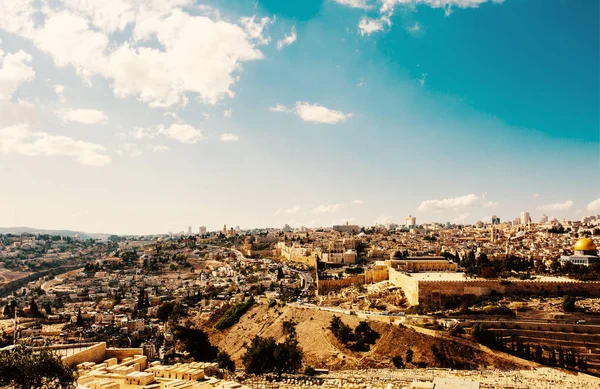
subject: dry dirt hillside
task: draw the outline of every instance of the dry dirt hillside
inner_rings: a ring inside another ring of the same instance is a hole
[[[443,339],[418,332],[411,328],[401,327],[378,321],[369,321],[370,326],[380,334],[380,339],[366,352],[354,352],[341,345],[328,328],[333,314],[329,312],[288,306],[268,308],[267,304],[257,304],[246,313],[237,324],[223,332],[211,331],[211,342],[229,353],[238,366],[241,366],[240,359],[245,351],[245,344],[256,335],[264,337],[269,336],[282,341],[284,337],[282,326],[283,321],[292,319],[298,323],[296,329],[300,346],[304,353],[304,363],[317,367],[332,369],[384,368],[393,366],[390,358],[398,354],[404,358],[408,349],[412,349],[414,354],[413,362],[428,367],[450,367],[467,369],[488,368],[498,368],[503,369],[526,368],[532,366],[528,362],[500,353],[495,353],[474,343],[460,339]],[[361,319],[351,315],[342,315],[342,320],[353,329]],[[431,345],[435,344],[439,351],[436,358]]]

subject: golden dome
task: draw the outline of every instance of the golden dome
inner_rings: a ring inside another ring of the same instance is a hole
[[[574,247],[575,252],[576,251],[594,251],[598,249],[592,240],[588,238],[580,238],[576,243]]]

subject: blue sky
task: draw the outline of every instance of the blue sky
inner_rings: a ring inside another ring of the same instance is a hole
[[[295,2],[270,1],[117,0],[96,3],[76,0],[16,2],[0,0],[0,192],[0,225],[142,234],[184,230],[189,225],[219,229],[224,224],[246,228],[284,225],[326,226],[348,220],[352,223],[401,222],[410,213],[420,222],[431,221],[472,223],[496,215],[507,221],[527,209],[536,221],[542,216],[573,219],[600,212],[599,3],[591,1],[487,0],[327,0]]]

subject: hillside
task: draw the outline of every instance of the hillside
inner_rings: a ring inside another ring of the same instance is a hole
[[[104,240],[108,238],[111,234],[101,233],[89,233],[77,231],[64,230],[39,229],[27,227],[0,227],[0,234],[12,234],[16,235],[27,234],[41,234],[56,235],[72,237],[78,235],[82,239],[99,239]]]
[[[442,339],[408,328],[377,321],[369,321],[370,326],[381,335],[368,352],[354,352],[341,345],[328,328],[333,314],[329,312],[287,306],[270,308],[265,304],[257,304],[245,314],[237,324],[223,332],[211,332],[211,341],[230,354],[233,360],[241,367],[240,359],[245,351],[245,343],[256,335],[272,337],[283,340],[282,321],[293,319],[298,323],[296,329],[300,346],[304,352],[304,363],[317,367],[332,369],[387,368],[392,367],[391,357],[399,354],[404,358],[407,350],[411,348],[414,354],[412,366],[419,364],[423,367],[451,367],[467,369],[490,368],[510,369],[531,367],[531,363],[500,353],[496,353],[481,347],[477,344],[460,339]],[[361,320],[357,316],[343,315],[342,320],[353,329]],[[432,350],[433,343],[439,350],[437,358]]]

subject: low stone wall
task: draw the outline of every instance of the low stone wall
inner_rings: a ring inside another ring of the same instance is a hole
[[[554,296],[571,295],[583,295],[595,297],[600,297],[600,282],[589,282],[569,280],[561,281],[517,280],[466,280],[462,281],[418,281],[418,302],[430,305],[442,305],[448,301],[454,301],[459,297],[471,295],[478,298],[496,293],[500,295],[511,294],[529,294]]]
[[[79,364],[85,362],[90,362],[99,363],[105,360],[106,350],[107,350],[105,341],[82,350],[72,355],[62,357],[62,363],[70,367],[74,367]]]

